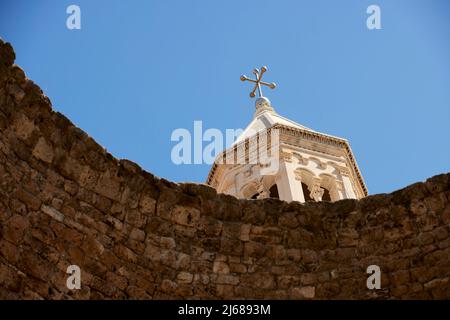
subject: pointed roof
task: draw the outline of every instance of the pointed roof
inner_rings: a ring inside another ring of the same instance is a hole
[[[364,195],[368,196],[368,191],[358,166],[355,159],[348,140],[343,138],[327,134],[313,130],[284,117],[276,113],[269,100],[265,97],[259,97],[255,103],[256,110],[253,119],[244,131],[235,141],[230,148],[242,143],[248,138],[252,137],[258,132],[272,128],[278,128],[285,130],[297,132],[304,138],[319,141],[330,141],[344,148],[346,152],[357,178],[361,185]],[[221,165],[214,161],[206,180],[207,184],[211,185],[217,168]],[[219,158],[227,151],[225,150],[216,157]]]
[[[296,122],[282,116],[277,113],[271,105],[269,100],[265,97],[261,97],[256,100],[255,106],[256,110],[253,119],[240,136],[236,140],[233,144],[234,145],[238,144],[246,139],[251,137],[257,132],[271,128],[277,125],[281,125],[298,129],[305,130],[316,133],[324,135],[329,137],[334,138],[345,140],[341,138],[322,133],[311,129]]]

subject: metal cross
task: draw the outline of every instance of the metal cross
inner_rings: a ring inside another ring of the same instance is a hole
[[[259,97],[263,96],[262,92],[261,85],[264,85],[272,89],[276,87],[276,83],[269,83],[262,81],[261,80],[263,75],[267,70],[267,66],[262,66],[260,72],[256,67],[253,71],[254,76],[255,75],[256,79],[251,79],[246,76],[247,75],[242,75],[240,78],[241,81],[248,81],[254,83],[255,85],[253,89],[250,93],[250,97],[255,97],[255,93],[257,89],[258,91]]]

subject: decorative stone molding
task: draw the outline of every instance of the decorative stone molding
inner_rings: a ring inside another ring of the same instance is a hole
[[[327,164],[319,159],[315,157],[309,157],[308,161],[315,161],[313,162],[317,163],[317,168],[322,169],[320,170],[325,170],[327,166]]]
[[[312,189],[310,193],[310,197],[316,201],[321,201],[324,193],[324,189],[320,187],[320,182],[315,182],[312,187]]]
[[[297,159],[298,163],[298,164],[306,166],[307,164],[308,166],[308,159],[304,157],[299,153],[295,152],[293,152],[293,157]]]
[[[322,133],[311,131],[306,129],[302,129],[291,127],[284,125],[278,124],[273,127],[279,129],[281,134],[280,137],[281,137],[280,141],[285,141],[287,136],[297,137],[299,141],[303,139],[308,140],[313,142],[317,142],[344,149],[346,153],[346,155],[349,159],[358,180],[361,186],[364,196],[368,195],[368,191],[361,174],[358,166],[355,160],[352,152],[347,140],[337,137],[329,135]]]
[[[272,128],[280,130],[280,145],[293,146],[303,143],[305,140],[315,143],[319,143],[343,150],[345,152],[345,156],[350,162],[352,172],[351,174],[349,168],[342,169],[342,175],[347,176],[353,175],[358,182],[358,194],[362,197],[368,194],[367,189],[348,143],[345,139],[340,138],[304,129],[294,128],[278,124],[266,130],[269,135]],[[212,181],[215,176],[220,176],[221,172],[217,171],[217,167],[221,165],[215,162],[210,171],[206,183],[210,185],[215,186]],[[280,158],[288,163],[292,162],[293,155],[285,150],[280,153]],[[299,164],[306,165],[308,164],[309,160],[304,157],[299,159]],[[325,162],[319,164],[319,168],[327,168],[327,163]],[[239,143],[245,145],[245,150],[249,150],[247,145],[244,140],[243,142]],[[298,141],[292,139],[294,136]],[[334,168],[338,169],[339,165]]]
[[[338,171],[339,169],[339,173],[343,176],[350,176],[350,172],[349,169],[343,166],[339,166]]]
[[[292,161],[292,153],[284,151],[281,151],[280,156],[280,158],[286,162],[291,163]]]
[[[330,174],[321,174],[320,177],[320,183],[321,187],[327,189],[330,195],[331,201],[336,201],[341,199],[340,195],[337,189],[337,182],[336,177]]]

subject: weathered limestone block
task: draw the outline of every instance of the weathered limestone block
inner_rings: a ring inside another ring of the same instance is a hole
[[[8,219],[4,227],[4,232],[3,237],[7,240],[13,243],[18,244],[22,242],[25,233],[29,227],[29,223],[28,219],[20,215],[17,215],[17,214]]]
[[[120,182],[115,176],[112,172],[108,171],[102,174],[101,174],[97,182],[97,184],[95,188],[95,191],[100,194],[113,200],[119,201],[120,193],[120,186],[121,188]]]
[[[291,289],[290,292],[290,298],[295,299],[313,299],[315,296],[315,287],[311,286],[308,286],[304,287],[299,287],[301,288],[296,287]]]
[[[177,276],[177,282],[180,283],[186,284],[187,283],[191,283],[193,279],[193,275],[191,273],[187,272],[180,272]]]
[[[52,162],[54,156],[52,147],[51,146],[45,139],[41,137],[34,148],[32,154],[37,158],[45,162],[50,163]]]
[[[142,212],[146,214],[153,215],[156,213],[156,200],[147,195],[143,195],[141,198],[139,205]]]
[[[182,207],[178,205],[173,209],[172,213],[171,218],[175,223],[186,226],[190,226],[194,227],[198,224],[200,217],[200,212],[198,209],[187,207]]]
[[[16,114],[12,123],[12,127],[17,137],[22,140],[26,140],[30,137],[33,132],[33,131],[37,129],[33,121],[32,121],[27,117],[23,114]]]
[[[230,269],[228,265],[224,262],[220,261],[215,261],[213,267],[213,272],[216,273],[224,274],[228,274],[230,273]]]

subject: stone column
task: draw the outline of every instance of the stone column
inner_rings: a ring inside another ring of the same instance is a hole
[[[279,195],[281,200],[290,201],[297,201],[304,202],[303,196],[301,188],[301,184],[296,178],[294,171],[295,170],[293,162],[282,160],[280,162],[280,169],[279,173],[276,178],[276,182],[278,187]]]

